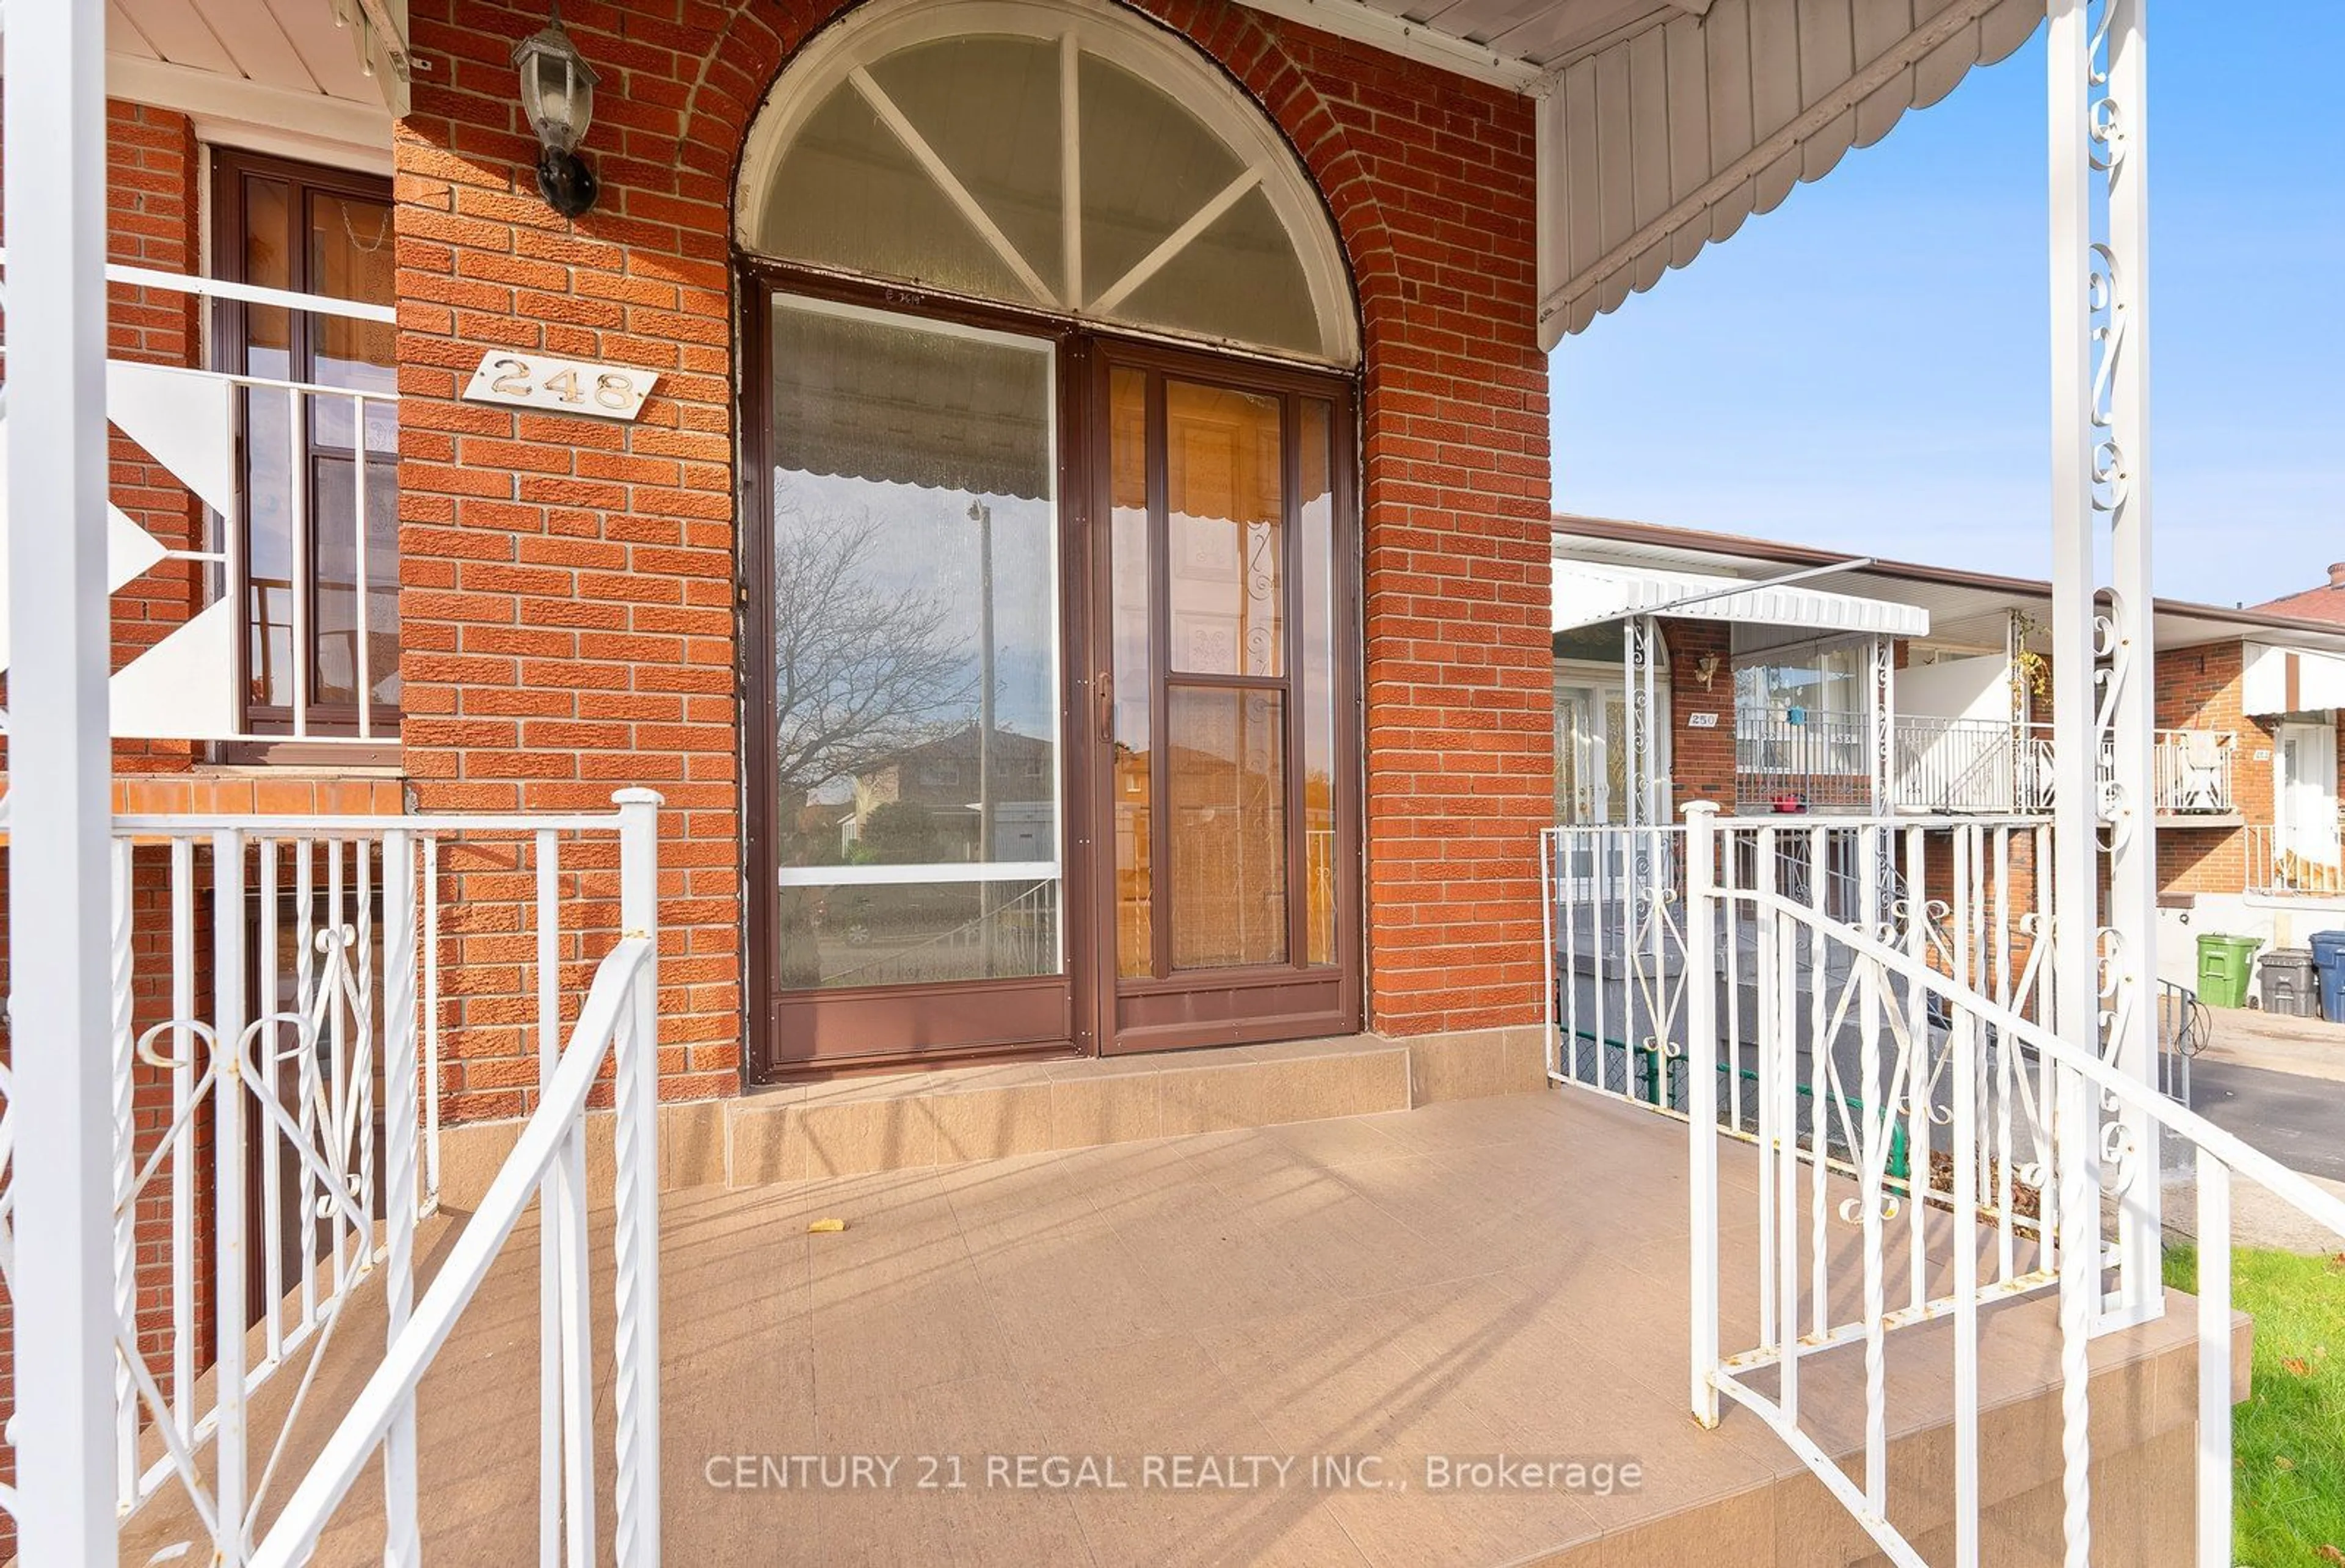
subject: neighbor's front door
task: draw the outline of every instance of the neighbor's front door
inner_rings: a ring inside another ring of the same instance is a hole
[[[2340,862],[2339,835],[2338,774],[2335,729],[2326,723],[2285,722],[2278,726],[2276,740],[2279,764],[2275,775],[2275,816],[2280,852],[2314,865],[2335,865]]]

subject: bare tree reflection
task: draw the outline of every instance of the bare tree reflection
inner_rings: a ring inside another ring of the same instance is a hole
[[[949,630],[953,613],[945,598],[915,587],[884,587],[891,574],[878,560],[881,523],[870,513],[813,515],[786,499],[777,505],[774,583],[775,734],[779,863],[803,865],[838,861],[841,845],[817,793],[868,773],[885,760],[945,733],[966,717],[980,692],[973,652]],[[777,980],[789,988],[819,984],[821,966],[815,944],[817,893],[810,888],[781,888],[777,920]]]

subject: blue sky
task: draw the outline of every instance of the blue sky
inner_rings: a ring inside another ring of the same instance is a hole
[[[1554,356],[1555,500],[1559,510],[1720,530],[1943,564],[2045,576],[2049,561],[2045,71],[2041,29],[2028,46],[1832,171],[1559,348]],[[2152,7],[2155,579],[2163,596],[2251,603],[2324,582],[2326,563],[2345,558],[2345,388],[2333,368],[2345,348],[2345,291],[2334,280],[2345,247],[2344,143],[2326,94],[2308,89],[2292,62],[2345,53],[2345,6],[2167,0]]]

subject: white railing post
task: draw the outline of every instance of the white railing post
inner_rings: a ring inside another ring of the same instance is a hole
[[[2229,1568],[2234,1560],[2232,1417],[2231,1172],[2213,1152],[2201,1146],[2196,1156],[2198,1272],[2198,1443],[2197,1559],[2199,1568]]]
[[[224,1568],[240,1568],[249,1552],[247,1418],[248,1260],[253,1239],[247,1215],[247,1075],[244,993],[245,916],[244,835],[228,827],[212,833],[214,1056],[217,1077],[213,1088],[215,1243],[212,1272],[216,1320],[214,1378],[218,1391],[214,1482],[219,1536],[215,1544],[215,1562]],[[192,1400],[192,1388],[174,1391],[178,1400]]]
[[[108,827],[110,795],[107,550],[105,6],[46,4],[8,10],[5,194],[6,230],[18,246],[8,280],[9,514],[19,521],[8,541],[13,667],[9,673],[11,1025],[15,1149],[14,1352],[19,1550],[27,1563],[111,1563],[118,1553],[115,1492],[114,1135],[109,1034]]]
[[[2156,695],[2148,432],[2150,394],[2146,23],[2147,0],[2104,0],[2106,59],[2096,79],[2104,90],[2092,113],[2106,193],[2109,238],[2103,256],[2106,324],[2096,335],[2103,349],[2098,379],[2109,389],[2095,465],[2112,540],[2110,744],[2117,821],[2111,848],[2109,924],[2114,933],[2115,1037],[2107,1044],[2111,1064],[2156,1089],[2158,1071],[2155,1017],[2157,875],[2155,797]],[[2120,1112],[2124,1146],[2131,1155],[2119,1196],[2117,1314],[2106,1327],[2157,1317],[2162,1310],[2159,1126],[2136,1108]]]
[[[2079,1050],[2099,1054],[2097,942],[2098,726],[2096,721],[2096,572],[2092,461],[2095,402],[2090,279],[2093,276],[2088,0],[2050,0],[2046,54],[2049,151],[2049,252],[2053,567],[2053,765],[2055,775],[2055,1021],[2060,1036]],[[2066,1568],[2091,1568],[2087,1347],[2101,1303],[2096,1096],[2077,1073],[2061,1071],[2055,1141],[2059,1193],[2060,1321],[2062,1326],[2064,1531]]]
[[[541,1193],[542,1361],[549,1378],[543,1393],[541,1484],[551,1491],[541,1498],[541,1529],[550,1519],[560,1528],[541,1541],[541,1562],[564,1561],[572,1568],[591,1568],[595,1557],[592,1334],[584,1122],[565,1135]],[[542,1092],[551,1090],[560,1052],[559,968],[561,956],[558,841],[554,833],[536,834],[536,940]],[[622,824],[622,892],[630,845]],[[615,1069],[624,1087],[629,1064],[623,1058]],[[619,1178],[624,1195],[628,1176],[623,1163]]]
[[[1538,835],[1540,860],[1541,940],[1544,1007],[1548,1027],[1548,1069],[1550,1078],[1559,1076],[1564,1064],[1560,1034],[1561,1020],[1558,999],[1554,919],[1558,890],[1556,879],[1556,850],[1561,829],[1554,825],[1540,830]]]
[[[387,1343],[395,1343],[411,1318],[413,1294],[412,1251],[417,1213],[420,1063],[417,1039],[415,877],[411,835],[401,829],[384,834],[381,873],[386,909],[384,1059],[387,1168],[385,1175]],[[415,1400],[411,1389],[399,1403],[385,1440],[383,1456],[386,1522],[385,1568],[414,1568],[420,1562]]]
[[[549,1181],[540,1193],[540,1390],[539,1558],[542,1568],[556,1568],[563,1555],[563,1395],[561,1294],[563,1225],[556,1221],[556,1182]],[[550,1088],[560,1059],[559,970],[560,966],[558,835],[542,830],[534,837],[535,902],[533,910],[538,1014],[539,1087],[542,1095]]]
[[[1711,1378],[1720,1360],[1720,1262],[1718,1235],[1718,1042],[1716,1015],[1715,925],[1716,804],[1702,800],[1686,806],[1686,901],[1683,968],[1686,977],[1689,1168],[1690,1212],[1690,1400],[1695,1419],[1707,1429],[1720,1423],[1719,1394]]]
[[[115,1212],[114,1216],[116,1311],[117,1331],[129,1345],[137,1346],[138,1310],[136,1116],[136,1047],[133,996],[134,864],[132,845],[118,840],[112,845],[112,966]],[[127,1358],[117,1356],[116,1380],[117,1507],[126,1512],[137,1502],[139,1412],[137,1390]]]
[[[614,1244],[616,1278],[614,1507],[618,1568],[655,1568],[660,1557],[660,1474],[657,1089],[658,793],[629,788],[614,794],[620,816],[620,910],[623,936],[645,938],[651,949],[634,979],[614,1042],[615,1159],[616,1168]]]

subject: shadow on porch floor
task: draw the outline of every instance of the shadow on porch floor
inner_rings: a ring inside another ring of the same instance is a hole
[[[1319,1122],[744,1190],[686,1189],[665,1199],[663,1284],[665,1561],[679,1564],[1304,1564],[1347,1568],[1519,1563],[1853,1563],[1869,1546],[1787,1449],[1745,1411],[1705,1433],[1687,1415],[1683,1125],[1579,1093],[1547,1092]],[[518,1234],[423,1385],[420,1413],[425,1558],[443,1563],[518,1563],[535,1559],[538,1380],[535,1234]],[[2097,1344],[2096,1419],[2110,1422],[2107,1561],[2162,1562],[2188,1531],[2190,1403],[2184,1315]],[[2010,1560],[2056,1555],[2056,1483],[2045,1533],[2040,1482],[2056,1477],[2056,1354],[2048,1300],[1997,1307],[1986,1404],[2003,1404],[2015,1473],[1987,1478]],[[1924,1326],[1895,1340],[1898,1488],[1942,1492],[1945,1338]],[[1613,1484],[1507,1491],[1429,1488],[1427,1458],[1503,1455],[1612,1464]],[[352,1304],[310,1409],[342,1409],[381,1340],[380,1305],[371,1292]],[[320,1563],[381,1561],[380,1481],[371,1467],[320,1547]],[[1838,1351],[1806,1363],[1807,1397],[1832,1415],[1859,1408],[1854,1357]],[[1113,1463],[1125,1486],[1019,1484],[1018,1455]],[[598,1282],[598,1512],[610,1540],[608,1293]],[[188,1532],[168,1493],[129,1525],[123,1562],[140,1563]],[[898,1460],[884,1486],[823,1488],[789,1456],[824,1456],[833,1480],[854,1455]],[[1313,1459],[1374,1456],[1376,1488],[1314,1484]],[[1730,1145],[1723,1180],[1730,1215],[1756,1212],[1751,1151]],[[1208,1458],[1256,1486],[1143,1486]],[[1728,1290],[1729,1346],[1754,1342],[1755,1287]],[[315,1450],[328,1418],[306,1413],[291,1435],[287,1470]],[[1729,1255],[1755,1248],[1751,1224],[1730,1219]],[[843,1234],[808,1235],[817,1218],[846,1219]],[[609,1278],[605,1211],[597,1280]]]

